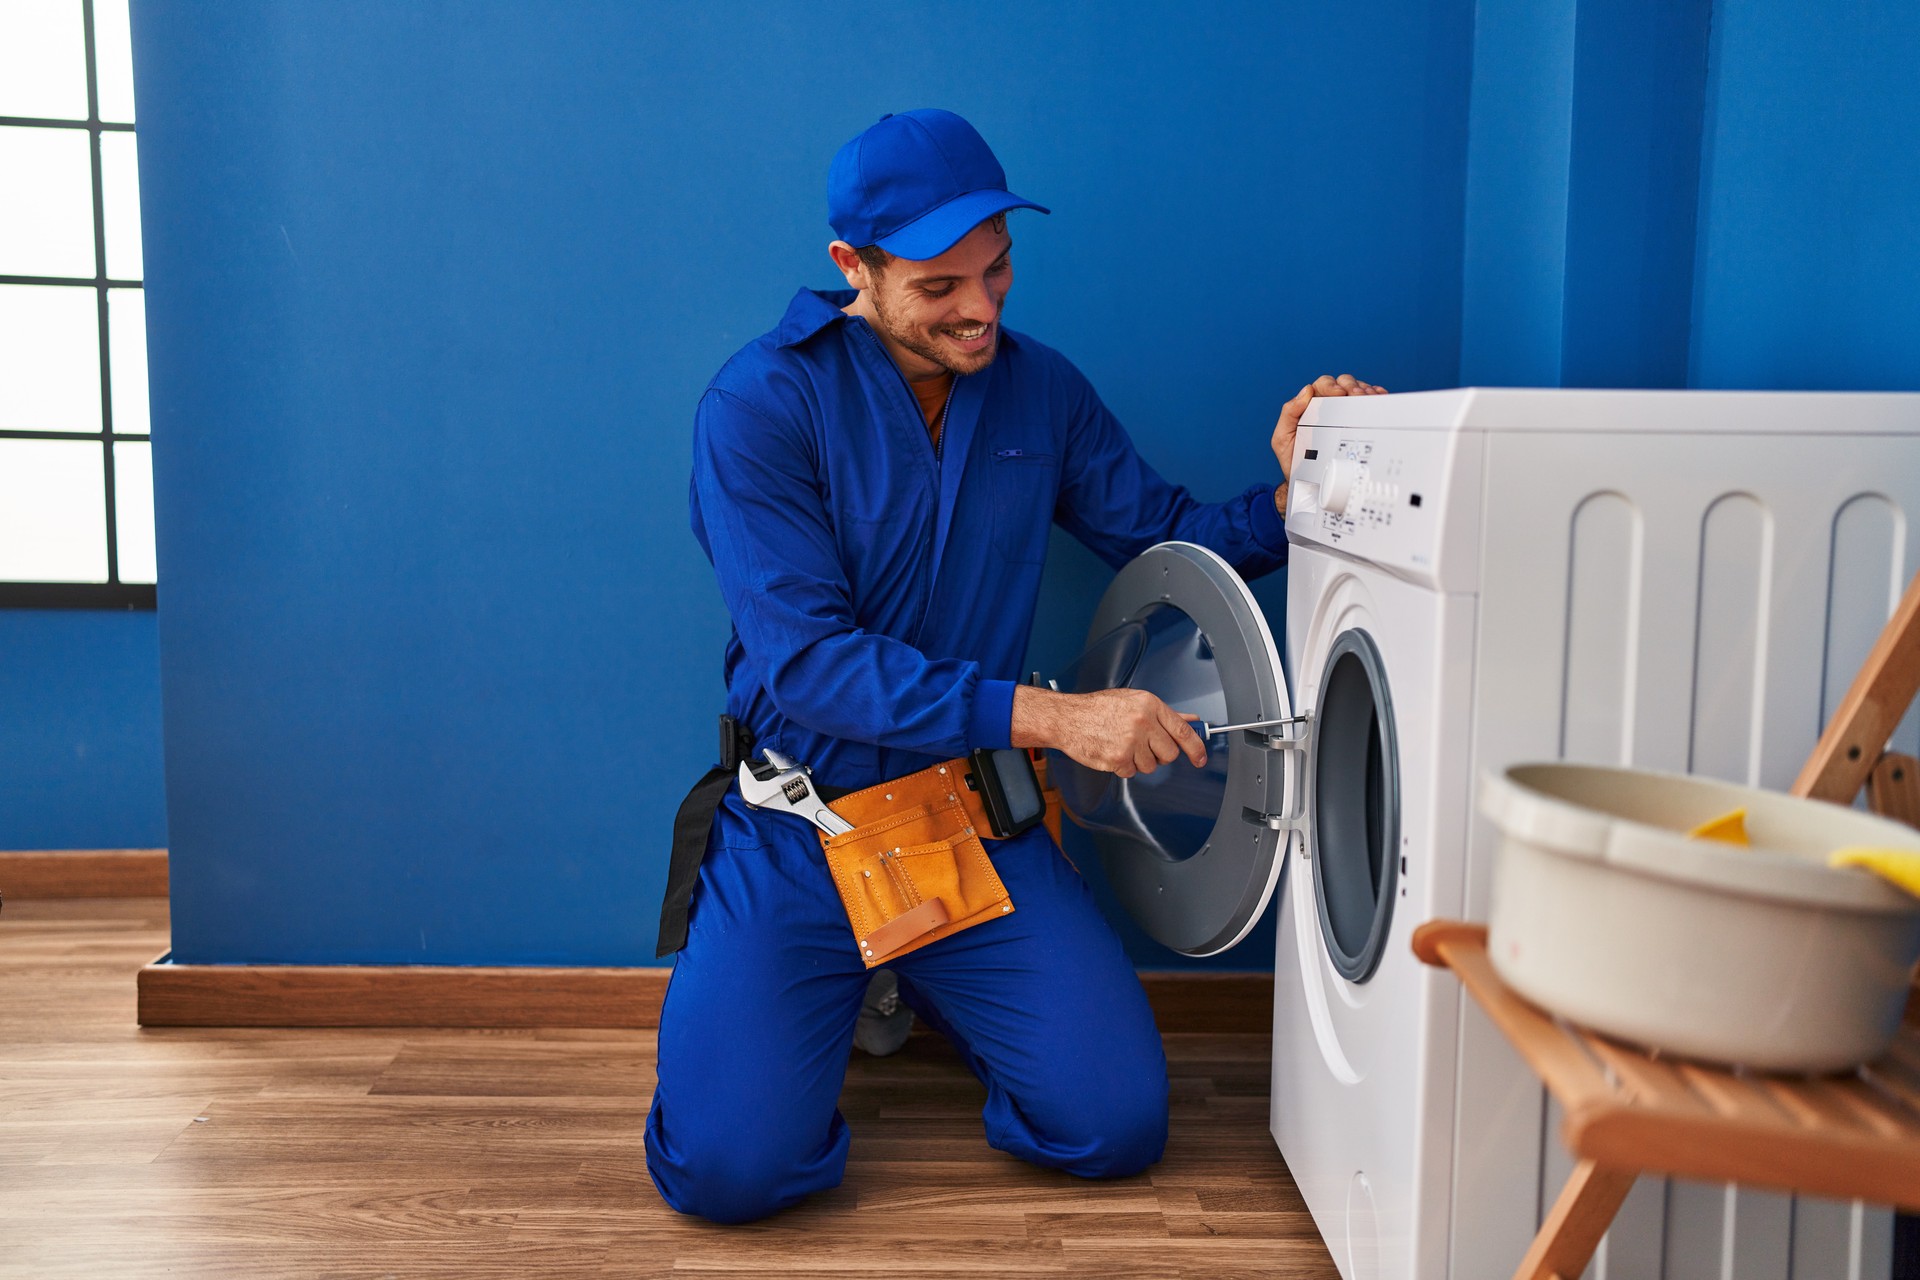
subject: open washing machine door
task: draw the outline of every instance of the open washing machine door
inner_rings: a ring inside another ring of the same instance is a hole
[[[1210,740],[1208,765],[1197,770],[1183,759],[1129,779],[1087,768],[1056,751],[1049,753],[1049,772],[1073,821],[1090,832],[1118,900],[1149,935],[1173,950],[1199,957],[1236,945],[1260,918],[1285,869],[1288,842],[1298,825],[1305,736],[1298,725],[1281,725]],[[1242,579],[1214,552],[1193,544],[1171,541],[1151,548],[1124,567],[1104,595],[1090,627],[1087,649],[1057,684],[1069,694],[1124,687],[1150,690],[1176,709],[1215,724],[1284,720],[1291,715],[1283,669],[1266,618]]]

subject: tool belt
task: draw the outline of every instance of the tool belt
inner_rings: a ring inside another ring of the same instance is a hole
[[[816,785],[823,798],[856,829],[834,838],[820,838],[864,963],[871,967],[1014,908],[987,855],[981,840],[994,838],[981,795],[967,786],[968,760],[958,759],[853,793]],[[753,753],[754,737],[728,715],[721,717],[721,763],[700,779],[682,802],[675,819],[672,850],[660,921],[657,957],[664,958],[685,946],[691,901],[716,810],[733,783],[739,763]],[[1048,786],[1043,757],[1035,762],[1046,806],[1044,822],[1058,847],[1061,835],[1059,794]]]
[[[820,836],[826,859],[866,966],[871,968],[972,926],[1014,912],[1014,906],[985,849],[983,840],[995,838],[982,791],[970,784],[972,763],[961,757],[831,800],[832,808],[855,829],[834,837]],[[1058,843],[1058,794],[1044,789],[1048,825]]]

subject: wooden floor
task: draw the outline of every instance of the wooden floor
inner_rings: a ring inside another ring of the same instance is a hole
[[[677,1217],[660,1202],[645,1172],[642,1131],[654,1070],[651,1031],[141,1029],[134,1024],[134,973],[169,943],[165,899],[7,903],[0,915],[0,1277],[551,1277],[919,1275],[1328,1278],[1337,1274],[1265,1129],[1269,1049],[1265,1036],[1168,1036],[1174,1119],[1167,1159],[1146,1176],[1095,1184],[1026,1166],[986,1147],[978,1114],[984,1092],[937,1037],[917,1035],[903,1053],[883,1060],[855,1054],[842,1104],[855,1136],[844,1186],[760,1225],[721,1228]]]

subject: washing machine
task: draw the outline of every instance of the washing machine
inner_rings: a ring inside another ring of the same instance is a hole
[[[1262,722],[1216,741],[1206,770],[1178,764],[1127,781],[1054,761],[1069,813],[1091,832],[1116,899],[1154,937],[1187,954],[1214,954],[1240,942],[1278,891],[1271,1130],[1345,1280],[1474,1280],[1511,1274],[1571,1163],[1557,1140],[1558,1117],[1535,1080],[1447,974],[1420,966],[1408,947],[1413,928],[1434,916],[1486,919],[1495,834],[1471,807],[1475,777],[1522,759],[1568,759],[1706,774],[1782,790],[1790,784],[1920,559],[1920,395],[1467,389],[1314,402],[1304,420],[1289,497],[1287,617],[1270,620],[1228,565],[1196,545],[1164,543],[1125,566],[1105,595],[1064,688],[1142,687],[1213,723]],[[1882,1210],[1642,1178],[1588,1273],[1607,1280],[1742,1277],[1875,1280],[1890,1273],[1891,1217]],[[1895,745],[1920,749],[1911,718]]]

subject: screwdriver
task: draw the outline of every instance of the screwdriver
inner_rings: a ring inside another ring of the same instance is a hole
[[[1305,715],[1216,726],[1211,726],[1203,720],[1193,722],[1193,727],[1202,740],[1241,730],[1276,727],[1307,722],[1311,718]]]

